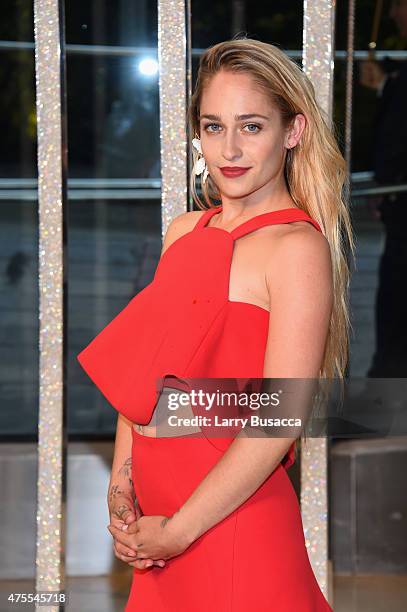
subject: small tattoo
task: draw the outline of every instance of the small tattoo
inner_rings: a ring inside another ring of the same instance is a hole
[[[122,519],[124,513],[130,510],[129,506],[127,504],[123,504],[113,511],[113,514],[117,516],[120,519]]]
[[[131,477],[132,459],[132,457],[129,457],[125,462],[118,472],[119,474],[124,476],[127,478]]]
[[[113,484],[109,492],[109,501],[110,503],[113,502],[116,497],[124,494],[124,491],[120,489],[119,485],[115,484]]]

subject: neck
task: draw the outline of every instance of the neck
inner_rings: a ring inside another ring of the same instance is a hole
[[[257,215],[286,208],[295,208],[296,206],[285,185],[268,193],[261,193],[262,189],[243,197],[235,198],[221,194],[221,200],[222,212],[220,214],[225,222],[240,218],[250,218]]]

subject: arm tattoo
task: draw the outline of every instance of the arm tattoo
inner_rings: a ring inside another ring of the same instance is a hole
[[[127,512],[128,511],[132,509],[126,504],[122,504],[116,509],[113,510],[115,511],[111,512],[121,520],[123,519],[123,513]]]
[[[129,457],[125,462],[121,468],[119,469],[118,474],[130,479],[131,477],[132,457]]]
[[[132,480],[130,478],[131,490],[124,490],[117,484],[112,484],[109,491],[108,500],[108,505],[110,509],[115,502],[117,497],[122,497],[129,498],[132,502],[134,506],[137,502]],[[130,509],[129,505],[127,509]],[[117,511],[114,512],[117,514]]]
[[[125,494],[123,490],[121,490],[117,484],[113,484],[110,489],[109,494],[109,505],[114,502],[116,497],[120,496]]]
[[[117,497],[129,497],[125,492],[121,490],[117,484],[111,486],[109,493],[109,499],[108,504],[109,508],[113,515],[117,516],[121,521],[123,518],[123,513],[129,511],[134,511],[130,504],[126,503],[125,501],[116,508],[114,504]],[[132,498],[132,502],[134,503],[134,498]]]

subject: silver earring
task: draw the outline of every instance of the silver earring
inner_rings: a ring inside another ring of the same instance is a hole
[[[208,175],[208,170],[205,159],[203,155],[202,150],[200,138],[196,137],[192,139],[192,145],[201,156],[196,161],[193,167],[193,171],[195,175],[200,175],[203,171],[202,184],[206,182]]]

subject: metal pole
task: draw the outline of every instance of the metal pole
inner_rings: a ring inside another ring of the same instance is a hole
[[[159,83],[160,130],[160,144],[162,188],[162,230],[163,236],[170,221],[176,216],[187,211],[188,189],[187,133],[186,116],[188,97],[188,74],[190,78],[187,42],[188,37],[187,26],[189,15],[189,3],[184,0],[158,0],[158,37]]]
[[[354,32],[355,10],[355,0],[348,0],[348,18],[347,41],[346,74],[345,107],[345,158],[347,163],[348,175],[350,177],[351,169],[351,155],[352,133],[352,116],[353,112],[352,108],[353,100],[353,79],[354,57]]]
[[[58,592],[64,590],[65,542],[65,514],[63,509],[66,505],[65,473],[66,467],[66,404],[65,385],[66,349],[65,336],[67,325],[67,295],[64,289],[66,278],[65,256],[66,236],[66,224],[65,220],[67,160],[66,129],[64,30],[63,0],[34,0],[34,17],[38,159],[39,262],[39,414],[38,437],[37,522],[36,561],[36,590],[51,595],[50,604],[45,607],[36,605],[36,610],[55,610],[63,608],[63,597],[58,597]]]
[[[332,604],[333,597],[332,586],[332,573],[328,565],[328,490],[327,467],[327,440],[323,437],[309,439],[302,445],[301,456],[301,511],[305,537],[309,558],[320,587],[328,601]],[[303,43],[303,69],[314,85],[318,102],[326,114],[328,121],[332,122],[333,90],[335,0],[315,0],[311,2],[304,0]]]

